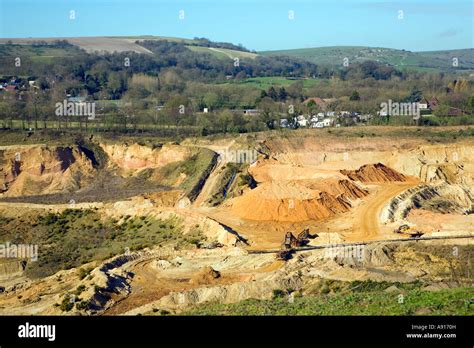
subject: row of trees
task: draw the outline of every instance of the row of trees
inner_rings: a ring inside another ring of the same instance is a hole
[[[20,120],[22,127],[47,127],[48,121],[55,122],[55,127],[69,127],[72,121],[66,118],[58,118],[54,112],[54,103],[61,102],[68,96],[85,96],[90,100],[111,100],[120,101],[119,106],[112,104],[100,104],[96,112],[103,116],[98,123],[137,125],[142,123],[158,127],[202,127],[206,132],[223,131],[247,131],[269,126],[292,105],[295,114],[322,112],[316,104],[302,104],[307,97],[329,98],[328,109],[336,111],[348,110],[364,113],[374,113],[380,109],[380,103],[389,101],[417,101],[424,97],[430,98],[436,96],[442,105],[469,111],[474,90],[473,81],[457,76],[439,73],[400,72],[390,67],[372,62],[366,62],[343,69],[327,68],[287,57],[265,57],[243,60],[236,66],[233,60],[224,60],[208,54],[190,51],[183,43],[160,41],[145,41],[144,46],[153,51],[155,55],[143,55],[130,52],[100,55],[86,53],[70,57],[57,58],[52,62],[45,60],[22,59],[21,66],[15,67],[9,61],[2,65],[3,76],[0,82],[10,82],[12,78],[16,78],[17,91],[0,93],[0,116],[4,126],[12,126],[14,120]],[[228,74],[243,79],[247,76],[291,76],[296,81],[286,86],[272,86],[264,90],[255,85],[251,85],[237,81],[230,83],[225,79]],[[230,110],[256,108],[263,110],[261,118],[247,118]],[[302,79],[318,75],[318,83],[314,87],[305,88]],[[201,117],[196,114],[206,108],[210,109],[212,113]],[[76,119],[80,126],[88,127],[88,120]],[[29,86],[29,80],[35,80],[35,87]],[[165,106],[164,110],[158,111],[157,106]],[[184,113],[179,112],[182,105],[185,109]]]

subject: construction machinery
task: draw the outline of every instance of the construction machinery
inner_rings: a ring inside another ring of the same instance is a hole
[[[288,232],[286,233],[284,241],[282,245],[282,249],[287,250],[293,248],[301,247],[307,245],[309,242],[308,235],[308,231],[306,230],[302,232],[296,237],[294,236],[292,232]]]
[[[309,238],[314,238],[314,236],[310,236],[309,229],[305,229],[295,237],[292,232],[286,232],[284,240],[281,246],[281,251],[278,252],[276,256],[278,260],[287,260],[291,258],[291,254],[295,251],[292,249],[306,246],[309,242]]]
[[[291,259],[292,255],[294,252],[293,248],[288,250],[282,250],[278,251],[276,255],[276,259],[282,261],[286,261],[290,259]]]
[[[404,234],[408,235],[413,238],[418,238],[425,234],[424,233],[418,230],[413,229],[412,227],[406,224],[404,224],[400,226],[393,232],[400,234]]]

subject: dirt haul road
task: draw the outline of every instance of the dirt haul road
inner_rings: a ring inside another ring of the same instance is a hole
[[[353,226],[353,233],[347,236],[347,241],[359,241],[374,240],[382,237],[379,218],[381,210],[390,200],[406,190],[417,185],[416,181],[411,181],[408,183],[401,183],[381,185],[368,199],[366,203],[360,206],[355,216]]]
[[[219,156],[216,164],[212,170],[203,187],[200,193],[196,199],[193,204],[194,207],[199,207],[205,205],[205,201],[211,196],[212,190],[215,187],[218,175],[223,169],[227,163],[223,159],[222,161],[222,156]]]

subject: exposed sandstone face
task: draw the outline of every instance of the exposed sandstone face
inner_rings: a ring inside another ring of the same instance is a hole
[[[129,145],[110,145],[102,144],[94,150],[87,149],[79,145],[61,146],[34,145],[28,146],[12,146],[0,147],[0,197],[21,197],[73,193],[90,191],[98,193],[94,196],[100,197],[100,190],[106,191],[113,187],[124,187],[128,189],[147,192],[145,186],[152,187],[149,192],[160,191],[160,187],[155,189],[153,185],[159,185],[177,187],[187,178],[183,172],[180,176],[172,177],[164,183],[159,171],[166,165],[188,159],[193,154],[193,150],[189,148],[171,144],[155,149],[137,144]],[[176,202],[170,194],[169,197],[162,197],[165,205],[173,206]],[[101,156],[101,164],[97,163],[97,156]]]
[[[276,137],[265,140],[262,145],[274,163],[278,163],[281,167],[290,166],[298,167],[295,175],[300,176],[301,171],[310,167],[314,170],[318,170],[321,174],[328,170],[336,171],[341,170],[355,170],[368,163],[381,163],[406,176],[416,176],[422,181],[429,182],[439,178],[436,173],[438,168],[455,165],[455,171],[462,171],[459,176],[466,182],[474,180],[474,142],[470,140],[465,140],[461,142],[448,144],[430,144],[421,140],[397,138],[388,139],[384,138],[371,138],[357,139],[349,141],[341,139],[320,139],[310,136],[296,139]]]
[[[22,275],[25,267],[25,262],[24,264],[21,260],[17,260],[15,259],[13,260],[7,260],[3,262],[0,262],[0,280]]]
[[[473,210],[474,204],[474,199],[470,191],[464,188],[460,185],[451,185],[447,183],[439,183],[436,185],[420,185],[404,192],[393,199],[382,211],[380,218],[383,223],[399,221],[404,220],[412,209],[423,209],[446,214],[452,213],[457,214],[468,214]]]
[[[96,171],[91,161],[78,146],[60,147],[36,146],[34,147],[28,147],[10,148],[2,153],[2,159],[0,162],[0,173],[3,174],[0,178],[0,191],[4,197],[10,197],[46,194],[61,192],[71,192],[79,189],[89,183],[92,179]]]
[[[167,144],[160,148],[154,149],[134,143],[131,145],[123,145],[115,144],[111,145],[107,144],[101,144],[101,146],[109,157],[111,164],[115,165],[127,173],[132,173],[142,169],[151,168],[157,168],[162,167],[170,163],[176,162],[184,160],[189,156],[190,152],[187,148],[177,145]]]

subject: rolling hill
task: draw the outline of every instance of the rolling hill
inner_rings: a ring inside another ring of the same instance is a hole
[[[81,49],[89,53],[124,52],[130,51],[145,54],[152,53],[140,43],[146,40],[163,40],[185,44],[187,48],[195,52],[202,52],[209,53],[220,59],[249,58],[254,59],[260,55],[267,56],[287,56],[299,58],[315,64],[333,66],[342,66],[345,58],[348,59],[349,64],[367,61],[374,61],[393,66],[399,69],[409,69],[421,71],[474,70],[474,49],[468,49],[416,52],[388,48],[357,46],[338,46],[284,50],[266,51],[255,53],[243,50],[220,47],[208,47],[198,39],[193,39],[159,36],[145,35],[141,36],[89,37],[41,38],[0,38],[0,55],[5,56],[27,56],[45,60],[63,56],[78,54]],[[37,43],[53,43],[59,40],[65,40],[74,47],[48,47]],[[458,67],[453,67],[453,58],[458,58]]]
[[[192,51],[209,53],[219,58],[225,59],[244,58],[255,58],[257,54],[249,52],[225,48],[200,46],[198,41],[191,39],[145,35],[143,36],[105,37],[75,37],[53,38],[0,38],[0,53],[4,56],[21,56],[46,57],[53,58],[73,54],[78,54],[79,51],[72,49],[61,49],[43,46],[39,46],[38,43],[44,43],[51,44],[59,40],[65,40],[76,48],[84,50],[89,53],[96,52],[100,54],[118,52],[130,52],[149,54],[153,53],[139,43],[148,40],[159,40],[183,43]]]
[[[186,46],[193,51],[209,53],[219,58],[225,59],[244,58],[248,58],[255,59],[258,55],[254,53],[243,51],[234,50],[221,48],[208,47],[196,46]]]
[[[415,52],[386,48],[369,47],[359,46],[334,46],[332,47],[308,48],[300,49],[258,52],[262,55],[273,56],[289,56],[301,58],[316,64],[329,65],[343,65],[344,58],[348,58],[349,63],[358,63],[370,60],[391,65],[399,69],[434,70],[448,70],[453,69],[452,60],[454,57],[458,58],[459,65],[456,69],[474,69],[474,49],[446,50],[442,51],[420,52]]]

